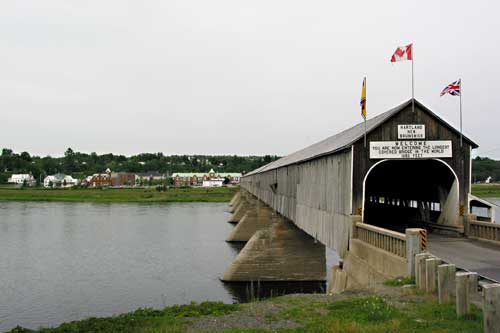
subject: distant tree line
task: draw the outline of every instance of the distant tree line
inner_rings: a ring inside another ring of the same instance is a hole
[[[475,157],[472,162],[472,182],[484,182],[488,177],[492,177],[491,180],[492,182],[496,182],[500,181],[500,161],[495,160],[485,157]]]
[[[156,171],[170,175],[173,172],[207,172],[212,168],[218,172],[237,172],[246,173],[277,159],[279,157],[270,155],[260,156],[247,156],[225,155],[214,156],[208,155],[175,155],[167,156],[160,153],[146,153],[130,156],[107,154],[98,155],[94,152],[89,154],[74,151],[69,147],[64,154],[64,157],[38,156],[32,156],[27,152],[15,153],[12,149],[3,148],[0,157],[0,183],[5,183],[12,173],[31,173],[38,181],[45,176],[60,173],[68,174],[80,179],[95,173],[102,173],[108,168],[114,172],[132,172],[137,173],[141,172]]]
[[[38,180],[47,175],[62,173],[81,179],[88,175],[104,172],[108,168],[115,172],[140,172],[157,171],[168,174],[175,172],[207,172],[212,168],[218,172],[238,172],[245,173],[278,159],[278,156],[270,155],[261,156],[211,155],[173,155],[167,156],[160,153],[146,153],[130,156],[107,154],[98,155],[94,152],[89,154],[74,151],[69,147],[64,154],[64,157],[38,156],[32,156],[27,152],[15,153],[12,149],[3,148],[0,157],[0,183],[5,183],[12,173],[30,173]],[[492,177],[492,181],[500,181],[500,162],[486,157],[477,157],[473,159],[472,182],[484,182],[488,177]]]

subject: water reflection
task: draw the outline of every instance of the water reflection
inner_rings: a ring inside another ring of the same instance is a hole
[[[224,287],[231,295],[234,301],[238,303],[243,303],[261,299],[289,294],[302,293],[325,293],[327,287],[326,282],[310,282],[306,281],[304,282],[228,282],[224,282]]]

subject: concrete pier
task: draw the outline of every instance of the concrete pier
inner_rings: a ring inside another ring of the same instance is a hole
[[[313,238],[298,228],[291,222],[280,216],[274,216],[269,227],[258,231],[253,235],[223,275],[222,280],[228,282],[271,281],[326,281],[326,269],[325,246],[319,242],[315,242]]]
[[[238,202],[241,195],[241,193],[239,190],[233,197],[230,202],[229,205],[231,207],[235,206]]]
[[[265,228],[270,226],[273,213],[270,208],[261,204],[249,209],[243,217],[235,227],[229,236],[226,241],[231,242],[245,242],[249,241],[252,236],[258,231]]]
[[[237,223],[241,220],[248,210],[252,208],[253,204],[252,200],[255,201],[255,199],[250,198],[249,195],[242,194],[238,204],[235,210],[231,216],[228,221],[230,223]]]

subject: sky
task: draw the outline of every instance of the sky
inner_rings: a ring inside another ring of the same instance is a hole
[[[497,83],[500,76],[499,1],[381,1],[171,0],[128,1],[124,0],[2,0],[0,6],[0,146],[39,155],[61,156],[69,146],[76,151],[132,155],[144,152],[162,152],[166,154],[189,154],[286,155],[361,122],[359,103],[362,79],[367,76],[367,109],[369,119],[411,98],[411,62],[390,63],[389,59],[397,46],[414,42],[415,97],[453,125],[459,126],[459,98],[451,96],[439,97],[440,91],[450,82],[462,78],[464,133],[480,145],[474,154],[500,159],[500,95]]]

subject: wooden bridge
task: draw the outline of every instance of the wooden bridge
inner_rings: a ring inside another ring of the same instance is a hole
[[[500,229],[490,221],[478,221],[471,213],[474,204],[485,207],[485,202],[471,195],[471,152],[477,145],[417,100],[413,104],[410,100],[375,117],[353,127],[246,174],[242,179],[241,186],[244,193],[233,207],[232,223],[242,222],[229,237],[228,241],[245,241],[250,239],[256,231],[266,228],[274,218],[289,221],[309,236],[311,241],[316,241],[336,251],[342,259],[348,260],[348,254],[360,238],[370,246],[381,247],[395,256],[406,259],[405,229],[422,228],[430,232],[438,231],[444,234],[458,236],[468,235],[500,241]],[[378,244],[371,244],[370,240],[378,239]],[[231,280],[230,274],[226,274],[226,279]]]
[[[494,206],[471,195],[471,152],[477,145],[418,101],[410,100],[394,108],[358,125],[246,174],[241,181],[241,190],[232,202],[230,222],[237,224],[227,241],[247,241],[246,245],[223,276],[224,281],[297,281],[325,279],[325,246],[336,251],[342,260],[341,264],[334,267],[330,286],[334,292],[381,282],[389,278],[408,276],[419,278],[419,260],[429,259],[426,281],[432,285],[437,279],[438,263],[458,262],[460,269],[476,271],[492,280],[500,280],[500,261],[495,253],[500,253],[500,224],[495,224],[492,218]],[[472,213],[475,206],[485,208],[490,212],[479,218]],[[434,257],[426,252],[428,245]]]

